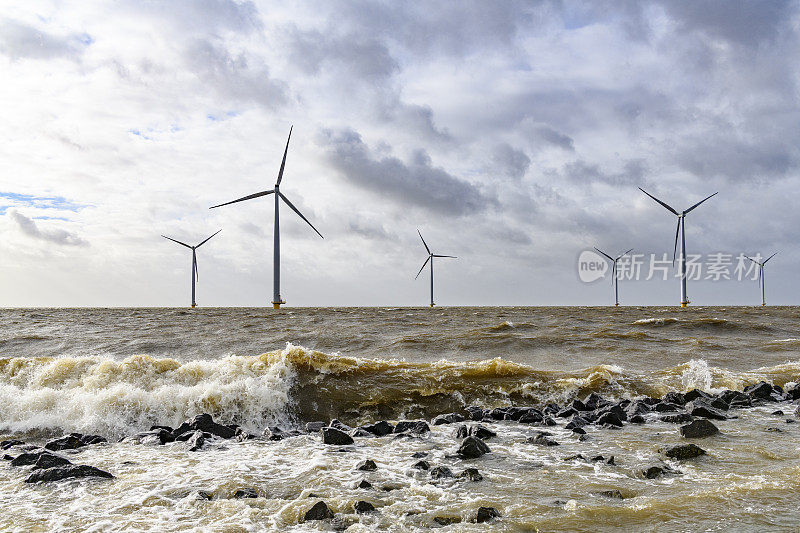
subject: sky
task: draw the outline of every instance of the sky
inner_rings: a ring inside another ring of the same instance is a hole
[[[0,306],[186,306],[190,301],[191,252],[160,235],[195,244],[222,228],[222,232],[198,250],[199,306],[268,306],[272,295],[272,196],[210,210],[210,206],[274,187],[290,125],[294,127],[281,190],[323,234],[323,240],[286,206],[281,207],[282,296],[290,306],[424,306],[429,300],[427,272],[413,279],[427,257],[417,229],[435,252],[459,257],[435,261],[436,300],[439,305],[606,305],[613,301],[609,272],[589,284],[581,280],[578,257],[595,246],[615,256],[633,247],[647,266],[653,254],[669,267],[669,275],[619,281],[623,305],[677,305],[680,285],[671,264],[677,218],[637,189],[642,187],[680,212],[716,191],[720,193],[686,216],[687,253],[701,255],[702,273],[688,288],[693,305],[747,305],[761,303],[754,269],[739,281],[733,271],[739,254],[775,256],[765,267],[768,304],[800,304],[798,229],[800,225],[800,4],[778,0],[439,2],[157,0],[0,2]],[[726,264],[731,257],[730,279],[710,274]]]

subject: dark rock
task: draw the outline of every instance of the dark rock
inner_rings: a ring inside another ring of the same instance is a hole
[[[44,469],[73,464],[69,460],[63,457],[52,454],[40,454],[38,458],[34,464],[33,469]]]
[[[458,475],[459,478],[466,478],[474,482],[478,482],[483,480],[483,476],[480,473],[476,468],[467,468]]]
[[[711,395],[700,390],[696,388],[684,394],[684,400],[687,402],[693,401],[699,398],[711,400],[712,396]]]
[[[752,398],[760,399],[765,400],[771,400],[772,393],[774,392],[773,386],[761,380],[758,384],[750,385],[744,388],[744,393],[748,395]]]
[[[621,492],[617,488],[612,490],[597,491],[592,493],[593,494],[604,497],[618,499],[625,499]]]
[[[36,464],[40,457],[44,455],[54,455],[47,450],[39,449],[37,450],[23,453],[19,455],[11,460],[10,465],[15,467],[22,466],[27,466]]]
[[[766,431],[771,432],[782,432],[783,430],[779,428],[775,427],[770,427],[766,428]]]
[[[609,405],[596,411],[598,418],[607,413],[613,414],[622,421],[627,421],[628,416],[624,408],[619,404],[614,405]]]
[[[411,455],[412,458],[423,458],[428,456],[429,454],[428,452],[424,452],[420,451],[421,452],[415,452],[412,454]]]
[[[361,514],[373,512],[377,509],[370,503],[365,501],[359,501],[354,505],[354,509],[356,513]]]
[[[572,432],[579,435],[584,436],[586,435],[586,431],[583,428],[579,427],[574,427],[576,428],[572,428]]]
[[[313,421],[305,423],[305,428],[308,433],[315,433],[321,431],[323,427],[325,427],[328,425],[322,421]]]
[[[728,411],[730,407],[728,403],[723,400],[719,398],[712,398],[709,402],[710,406],[721,411]]]
[[[395,429],[393,425],[386,421],[380,421],[370,425],[361,426],[361,428],[371,433],[376,436],[381,437],[393,433]]]
[[[198,490],[196,493],[196,499],[198,500],[202,500],[209,501],[213,499],[213,494],[207,491],[203,490]]]
[[[577,411],[588,411],[592,410],[587,407],[585,403],[584,403],[578,399],[574,399],[570,405],[570,407],[571,407]]]
[[[374,434],[362,428],[357,428],[350,432],[351,436],[355,438],[374,438],[375,436]]]
[[[646,421],[644,417],[642,415],[638,414],[633,414],[629,419],[629,423],[636,424],[644,424]]]
[[[469,435],[469,429],[467,425],[461,424],[463,425],[458,426],[455,432],[455,438],[460,439],[467,438],[465,437]]]
[[[553,403],[548,403],[542,410],[543,415],[553,415],[561,410],[561,409],[557,404]]]
[[[488,415],[490,419],[497,420],[504,420],[507,413],[507,408],[496,408],[489,411]]]
[[[50,468],[35,470],[25,479],[25,483],[49,482],[67,479],[91,477],[114,478],[112,474],[94,467],[86,465],[71,465],[58,466]]]
[[[776,416],[784,416],[784,412],[781,410],[777,410],[773,412],[772,411],[771,415]]]
[[[186,442],[189,449],[189,451],[197,451],[201,449],[205,442],[204,431],[196,430],[192,435]]]
[[[668,457],[682,460],[687,459],[695,458],[706,454],[705,450],[693,444],[682,444],[668,448],[664,452]]]
[[[467,436],[462,442],[457,451],[457,453],[461,458],[466,459],[478,458],[486,453],[490,452],[489,447],[480,439],[474,436]]]
[[[499,512],[495,508],[489,507],[480,507],[477,512],[475,520],[476,523],[482,523],[490,521],[500,516]]]
[[[621,427],[623,426],[623,422],[616,413],[612,412],[606,412],[601,416],[594,422],[598,425],[608,426]]]
[[[616,466],[615,458],[612,454],[606,462],[606,464]]]
[[[688,413],[678,413],[676,414],[670,414],[661,416],[659,420],[669,423],[684,424],[692,422],[695,419]]]
[[[702,403],[699,399],[686,404],[686,409],[689,414],[710,419],[723,420],[727,419],[727,416],[722,412],[706,403]]]
[[[591,462],[605,462],[606,460],[604,456],[603,455],[599,455],[591,458]]]
[[[461,518],[456,516],[445,517],[443,516],[438,516],[433,518],[433,521],[442,526],[450,525],[461,522]]]
[[[684,405],[687,401],[685,397],[681,392],[673,391],[666,394],[662,399],[662,403],[670,403],[680,405]]]
[[[332,419],[328,425],[328,427],[331,427],[347,433],[348,433],[354,429],[350,426],[341,422],[341,421],[337,419]]]
[[[786,392],[791,400],[796,400],[800,399],[800,383],[794,385],[791,389],[787,389]]]
[[[171,433],[173,432],[173,428],[169,426],[161,425],[153,425],[150,427],[150,431],[156,431],[163,430]]]
[[[258,494],[256,490],[252,488],[245,488],[236,490],[233,496],[234,499],[239,499],[258,498]]]
[[[200,431],[226,439],[232,438],[236,435],[236,431],[227,426],[214,422],[212,416],[205,412],[185,421],[177,428],[173,431],[173,435],[177,437],[189,431]]]
[[[610,404],[610,402],[606,400],[596,393],[592,392],[583,400],[586,410],[592,411]]]
[[[661,402],[661,399],[650,397],[645,397],[641,399],[641,401],[651,407]]]
[[[642,471],[642,473],[646,479],[655,479],[663,475],[665,471],[663,467],[659,466],[651,466],[646,469]]]
[[[432,422],[433,426],[445,424],[449,424],[462,422],[466,419],[464,416],[458,413],[450,413],[448,414],[440,415],[434,418]]]
[[[548,434],[544,432],[537,432],[534,436],[528,437],[527,442],[530,443],[545,446],[557,446],[560,444],[552,439],[548,438]]]
[[[235,429],[235,439],[239,442],[243,442],[249,440],[256,439],[258,436],[251,434],[242,428]]]
[[[589,424],[589,421],[579,416],[574,416],[570,422],[565,425],[565,429],[569,429],[571,430],[576,428],[580,428],[584,426]]]
[[[144,444],[150,444],[163,445],[170,442],[174,442],[175,438],[172,432],[162,428],[159,428],[145,433],[139,434],[138,436],[139,443]]]
[[[453,472],[449,467],[445,466],[437,466],[430,470],[430,475],[432,479],[450,478],[453,477]]]
[[[25,442],[18,440],[14,439],[10,439],[8,440],[4,440],[0,442],[0,450],[7,450],[12,447],[15,446],[21,445],[25,445]]]
[[[504,420],[508,420],[517,421],[530,409],[526,407],[511,407],[507,409]]]
[[[643,415],[653,411],[649,404],[641,400],[636,400],[628,405],[625,409],[625,411],[629,417],[637,415]]]
[[[564,461],[573,461],[577,460],[584,461],[587,459],[581,454],[572,454],[574,455],[570,455],[563,458]]]
[[[350,445],[355,443],[352,437],[343,431],[332,427],[324,427],[322,430],[324,444],[337,445]]]
[[[356,469],[360,471],[374,471],[378,468],[376,464],[372,459],[368,459],[361,462],[357,465]]]
[[[430,469],[430,465],[429,461],[421,460],[419,461],[413,465],[413,469],[414,468],[422,470],[426,470],[426,471]]]
[[[655,405],[653,410],[659,412],[674,412],[682,410],[682,405],[684,404],[679,404],[671,402],[662,402]]]
[[[740,403],[745,403],[749,404],[750,400],[749,396],[739,391],[727,390],[722,392],[716,396],[727,404],[731,405],[735,402]]]
[[[399,433],[408,432],[416,434],[423,434],[430,431],[428,424],[424,421],[409,421],[405,420],[397,423],[394,429],[394,433]]]
[[[558,424],[556,422],[553,418],[549,417],[544,417],[542,424],[546,426],[554,426]]]
[[[335,515],[324,501],[319,501],[306,512],[304,516],[304,521],[319,520],[332,519]]]
[[[580,412],[571,407],[560,410],[557,414],[556,412],[556,418],[567,418],[577,414]]]
[[[544,420],[544,415],[539,411],[535,409],[531,408],[526,411],[518,420],[518,422],[526,424],[541,424]]]
[[[464,409],[469,414],[468,418],[473,421],[479,421],[483,419],[484,415],[484,410],[477,406],[469,406]]]
[[[372,488],[372,484],[367,481],[362,479],[356,487],[356,488],[361,489],[368,489]]]
[[[482,425],[478,424],[470,427],[469,430],[469,435],[470,435],[482,440],[487,440],[497,436],[497,433],[489,429]]]
[[[702,418],[694,421],[686,425],[680,427],[680,433],[685,438],[704,438],[719,433],[719,429],[709,420]]]
[[[77,449],[86,445],[81,438],[81,434],[69,434],[57,439],[52,440],[46,443],[43,447],[49,450],[54,451]]]
[[[283,430],[276,426],[268,426],[263,430],[262,436],[268,440],[274,441],[278,441],[283,440],[286,436]]]

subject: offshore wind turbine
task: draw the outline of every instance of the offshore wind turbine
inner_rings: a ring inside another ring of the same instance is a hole
[[[454,256],[433,254],[422,236],[420,231],[418,229],[418,233],[428,253],[428,257],[415,277],[417,279],[427,264],[430,263],[430,307],[434,307],[434,275],[433,268],[434,258],[457,258]]]
[[[196,302],[195,298],[196,292],[195,283],[199,280],[199,276],[197,264],[196,249],[203,245],[213,237],[218,234],[221,230],[219,230],[195,246],[192,246],[167,236],[162,235],[164,238],[186,247],[192,250],[192,270],[191,275],[192,279],[191,288],[191,307],[196,308]]]
[[[611,261],[613,265],[612,272],[612,283],[614,287],[615,299],[615,307],[619,306],[618,284],[617,269],[617,264],[619,260],[624,256],[631,252],[634,249],[630,249],[615,258],[613,258],[609,255],[598,248],[593,248]]]
[[[272,303],[274,309],[279,309],[281,304],[285,304],[280,295],[280,242],[279,219],[279,208],[280,204],[279,199],[281,199],[298,215],[322,238],[324,238],[321,234],[311,223],[289,200],[284,194],[280,192],[279,187],[283,176],[289,144],[293,127],[291,126],[285,149],[276,184],[273,189],[256,193],[228,202],[211,207],[211,209],[272,194],[275,194],[274,217],[274,243],[273,266],[274,270],[273,285],[273,298]]]
[[[686,282],[686,260],[685,237],[685,216],[704,202],[717,194],[716,192],[693,205],[680,213],[664,202],[658,199],[640,187],[641,191],[678,217],[673,257],[673,266],[676,258],[679,233],[681,237],[680,262],[681,294],[681,307],[686,307],[690,302],[687,297]]]
[[[761,306],[765,306],[764,274],[764,265],[779,252],[775,252],[770,256],[766,259],[760,262],[748,256],[744,256],[753,261],[758,267],[758,279],[760,286],[761,290],[762,302]]]

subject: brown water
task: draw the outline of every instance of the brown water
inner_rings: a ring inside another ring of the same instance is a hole
[[[175,426],[185,418],[204,411],[258,433],[269,423],[288,427],[336,417],[353,424],[381,419],[426,418],[468,406],[539,405],[596,392],[612,397],[660,396],[671,390],[740,388],[763,379],[782,386],[800,381],[800,308],[572,308],[300,309],[120,309],[0,310],[0,437],[19,436],[35,444],[66,431],[100,433],[113,441],[158,423]],[[443,530],[487,530],[487,525],[469,523],[479,505],[495,507],[503,515],[490,527],[510,531],[601,531],[800,530],[800,424],[787,424],[797,406],[772,404],[736,412],[740,418],[718,422],[722,433],[699,443],[709,454],[696,460],[666,462],[681,473],[652,480],[644,479],[641,469],[664,460],[658,448],[681,440],[676,425],[656,421],[615,431],[589,426],[590,439],[582,443],[560,425],[550,429],[561,446],[545,448],[525,442],[537,428],[506,422],[490,424],[499,437],[488,441],[493,453],[470,462],[448,457],[457,445],[452,426],[436,426],[427,437],[359,439],[346,452],[321,444],[318,434],[278,441],[215,441],[198,452],[188,452],[183,442],[151,447],[130,442],[91,446],[69,455],[72,461],[109,470],[116,479],[32,485],[22,483],[27,471],[0,463],[0,530],[200,530],[329,529],[405,531],[439,526],[433,518],[448,517],[462,521]],[[427,472],[414,469],[412,453],[425,450],[432,466],[478,467],[484,481],[432,480]],[[318,499],[324,499],[338,515],[334,522],[302,523],[302,515]],[[563,460],[575,454],[615,456],[616,465]],[[358,499],[372,502],[379,513],[355,515],[351,507]],[[259,498],[236,501],[231,494],[244,486],[257,489]],[[353,468],[363,458],[375,459],[379,469],[366,474]],[[626,496],[622,501],[592,494],[614,488]],[[365,476],[377,488],[368,490],[352,488]],[[197,489],[214,493],[211,501],[197,500]],[[780,407],[787,415],[770,415]]]

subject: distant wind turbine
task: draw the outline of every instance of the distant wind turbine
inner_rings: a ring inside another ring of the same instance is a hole
[[[418,273],[414,278],[417,279],[426,265],[430,262],[430,294],[431,296],[430,307],[434,307],[434,285],[433,258],[457,258],[453,256],[433,254],[424,240],[422,236],[420,231],[418,230],[421,239],[429,255],[425,262],[422,266]]]
[[[619,260],[624,256],[631,252],[634,249],[630,249],[615,258],[612,257],[601,250],[598,247],[593,248],[611,261],[613,265],[612,270],[612,283],[614,287],[615,299],[615,307],[619,306],[618,284],[617,269],[617,264]]]
[[[687,297],[686,282],[686,260],[685,237],[685,216],[704,202],[717,194],[717,192],[707,197],[680,213],[667,204],[648,193],[639,187],[640,190],[678,217],[673,257],[673,266],[676,258],[679,233],[681,237],[680,264],[681,292],[681,307],[685,307],[690,303]]]
[[[764,274],[764,265],[779,252],[775,252],[770,256],[766,259],[760,262],[748,256],[744,256],[753,261],[758,267],[758,279],[760,286],[761,290],[762,302],[762,306],[765,306]]]
[[[191,307],[196,308],[195,293],[196,295],[195,283],[199,280],[199,276],[197,264],[196,249],[204,244],[221,231],[219,230],[196,246],[192,246],[172,238],[162,235],[164,238],[186,247],[192,250],[192,271],[191,275],[192,279],[191,288],[192,286],[191,295]]]
[[[310,222],[289,200],[284,194],[280,192],[279,187],[283,176],[289,144],[293,127],[293,125],[290,131],[278,176],[274,189],[256,193],[228,202],[211,207],[211,209],[275,193],[274,222],[274,259],[273,298],[272,303],[274,309],[279,309],[281,304],[286,302],[280,298],[280,242],[279,219],[279,199],[281,199],[298,215],[322,238],[324,238],[321,234]]]

